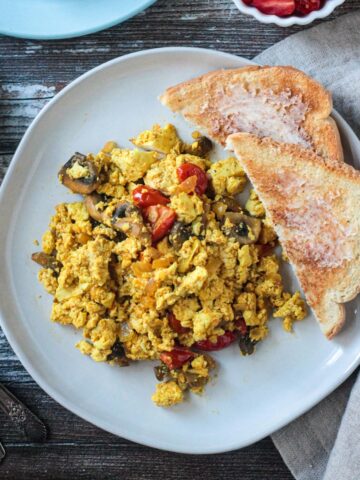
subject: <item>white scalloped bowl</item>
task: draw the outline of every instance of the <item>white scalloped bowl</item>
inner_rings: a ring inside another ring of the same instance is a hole
[[[326,0],[322,8],[307,15],[302,17],[298,16],[281,17],[274,15],[268,15],[261,12],[256,8],[245,4],[242,0],[233,0],[238,9],[243,13],[252,16],[260,22],[268,24],[273,23],[282,27],[288,27],[294,25],[307,25],[313,22],[314,20],[327,17],[333,12],[335,8],[342,4],[346,0]]]

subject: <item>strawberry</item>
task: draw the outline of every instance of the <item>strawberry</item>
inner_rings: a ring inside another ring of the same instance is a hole
[[[296,12],[303,15],[306,15],[310,13],[315,10],[319,10],[321,6],[321,0],[295,0],[296,7]]]
[[[291,15],[295,12],[295,0],[253,0],[252,5],[265,14],[271,14],[276,15],[281,17]]]

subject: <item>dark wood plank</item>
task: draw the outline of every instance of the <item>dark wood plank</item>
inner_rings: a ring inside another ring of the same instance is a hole
[[[17,145],[30,122],[47,101],[72,80],[91,68],[118,56],[143,49],[177,45],[210,48],[221,50],[250,58],[290,34],[301,30],[300,26],[284,29],[271,25],[262,25],[250,17],[240,14],[230,0],[159,0],[151,8],[123,24],[99,33],[75,39],[45,42],[24,40],[0,36],[0,183],[4,175]],[[50,430],[49,440],[43,447],[25,443],[4,417],[0,415],[0,438],[7,447],[7,457],[0,467],[0,480],[82,479],[105,480],[118,476],[124,480],[196,478],[200,479],[288,480],[292,478],[269,438],[243,450],[212,456],[192,456],[167,453],[141,446],[102,431],[68,412],[49,397],[36,385],[17,359],[0,329],[0,381],[4,383],[44,420]],[[360,0],[348,0],[335,11],[331,18],[360,8]]]
[[[3,178],[10,163],[12,156],[12,154],[0,154],[0,186]]]
[[[62,480],[75,478],[80,479],[112,479],[119,475],[120,480],[146,480],[164,478],[168,480],[190,479],[207,480],[226,480],[233,478],[251,480],[263,480],[267,479],[288,480],[292,478],[285,468],[274,462],[274,448],[269,440],[265,440],[251,447],[240,451],[206,457],[174,454],[138,446],[134,444],[122,446],[111,444],[105,446],[97,445],[95,441],[80,446],[75,443],[29,448],[25,445],[18,444],[8,447],[10,455],[5,460],[0,470],[2,478],[9,480],[46,480],[50,479]],[[47,463],[43,461],[45,455]]]

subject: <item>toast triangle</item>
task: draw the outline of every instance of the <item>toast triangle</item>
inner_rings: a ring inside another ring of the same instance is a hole
[[[231,135],[227,141],[227,147],[234,152],[251,181],[264,206],[298,278],[309,304],[312,308],[323,333],[330,339],[339,332],[345,320],[345,309],[343,304],[353,299],[360,291],[360,172],[346,164],[323,159],[312,152],[297,145],[282,144],[269,139],[262,139],[250,134],[241,133]]]
[[[330,116],[332,105],[331,95],[317,82],[302,72],[292,67],[284,66],[268,67],[250,66],[236,69],[217,70],[169,88],[160,97],[160,101],[173,111],[181,113],[185,119],[207,134],[210,138],[224,146],[228,135],[242,131],[262,137],[270,137],[277,141],[288,143],[294,143],[313,150],[321,156],[339,161],[344,159],[338,130],[334,121]]]

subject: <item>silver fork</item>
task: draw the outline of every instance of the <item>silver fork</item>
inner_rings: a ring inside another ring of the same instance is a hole
[[[0,384],[0,408],[14,424],[24,435],[27,440],[36,443],[40,443],[45,441],[47,436],[46,428],[42,421],[14,396],[4,385]],[[6,455],[3,447],[0,443],[0,461]]]
[[[2,444],[1,443],[0,441],[0,464],[4,458],[6,454],[5,450]]]

